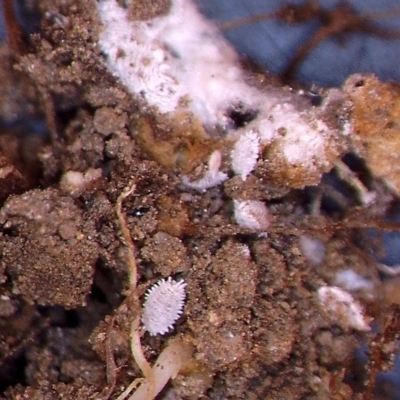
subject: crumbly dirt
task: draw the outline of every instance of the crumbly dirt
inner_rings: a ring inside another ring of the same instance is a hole
[[[351,187],[336,197],[329,196],[338,180],[333,173],[328,180],[336,180],[326,192],[326,179],[317,187],[300,191],[269,184],[260,167],[245,183],[235,176],[219,187],[200,193],[183,188],[179,174],[189,166],[192,174],[202,170],[198,154],[215,145],[193,121],[185,119],[183,125],[191,131],[183,140],[176,131],[168,140],[171,125],[129,95],[106,68],[96,42],[99,27],[93,1],[45,0],[36,5],[41,18],[39,32],[32,36],[28,53],[16,54],[3,42],[0,51],[0,114],[3,125],[0,134],[0,252],[0,327],[1,399],[104,399],[115,373],[115,385],[109,398],[114,399],[140,373],[132,358],[129,345],[130,321],[140,305],[129,303],[127,256],[115,210],[116,198],[132,180],[136,184],[135,192],[122,203],[138,264],[139,294],[142,300],[147,286],[169,276],[187,281],[187,300],[183,314],[171,332],[164,336],[142,336],[145,355],[152,364],[170,336],[180,336],[195,345],[193,364],[169,384],[159,399],[366,399],[371,388],[366,383],[375,370],[355,357],[355,350],[372,342],[377,334],[356,332],[345,327],[321,309],[315,293],[320,286],[333,283],[337,272],[350,267],[374,284],[374,291],[355,293],[375,320],[376,331],[383,330],[395,302],[394,290],[376,270],[363,229],[372,219],[381,218],[396,201],[393,193],[364,170],[366,184],[378,193],[376,207],[361,208]],[[272,221],[268,237],[242,229],[234,223],[232,198],[261,199],[268,205]],[[298,240],[303,234],[317,239],[324,245],[325,255],[319,264],[304,257]],[[393,347],[382,345],[378,368],[388,367]],[[44,122],[48,136],[31,136],[35,122]],[[170,3],[153,1],[153,13],[162,12]],[[395,388],[390,388],[379,398],[394,399]],[[149,18],[139,13],[135,18]]]

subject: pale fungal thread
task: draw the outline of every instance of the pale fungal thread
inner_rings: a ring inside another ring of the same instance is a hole
[[[170,276],[167,280],[163,279],[158,282],[150,288],[145,297],[145,301],[143,309],[142,322],[146,331],[147,331],[153,336],[159,334],[164,334],[169,331],[182,313],[186,296],[185,293],[185,288],[186,284],[183,280],[176,282]]]
[[[154,18],[150,21],[131,21],[127,11],[115,0],[104,0],[95,2],[104,28],[100,34],[99,45],[106,58],[106,63],[111,72],[117,76],[127,87],[130,92],[145,99],[148,104],[156,108],[161,113],[170,113],[184,109],[190,110],[209,126],[222,124],[227,125],[230,121],[226,114],[226,110],[232,103],[237,104],[244,100],[250,107],[262,102],[260,94],[245,83],[242,70],[235,52],[212,23],[206,20],[198,11],[194,3],[188,0],[172,0],[168,14]]]
[[[260,151],[268,146],[269,177],[277,183],[281,181],[282,171],[287,185],[298,188],[319,183],[322,173],[329,171],[347,143],[346,135],[349,129],[332,126],[323,119],[324,104],[319,108],[311,106],[302,96],[286,90],[260,89],[247,83],[247,72],[242,69],[237,55],[232,47],[223,37],[215,26],[201,15],[191,0],[172,0],[168,14],[145,21],[131,21],[127,10],[116,0],[96,1],[98,13],[103,26],[99,36],[99,47],[104,55],[107,67],[127,88],[136,98],[140,98],[163,114],[171,114],[177,116],[190,113],[206,128],[226,132],[227,141],[237,140],[231,152],[231,169],[244,180],[257,166],[258,158],[266,159]],[[229,176],[223,171],[209,172],[193,183],[183,176],[183,182],[186,186],[202,192],[223,183]],[[230,114],[237,108],[254,116],[244,125],[236,126]],[[335,104],[343,98],[331,91],[326,96],[325,105],[331,101]]]

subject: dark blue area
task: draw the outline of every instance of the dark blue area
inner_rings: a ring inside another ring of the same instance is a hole
[[[400,80],[400,69],[397,64],[400,57],[400,38],[388,40],[367,34],[346,34],[340,39],[327,39],[315,48],[304,61],[298,71],[296,78],[304,83],[327,87],[341,85],[348,75],[357,72],[371,72],[379,75],[382,80]],[[225,32],[226,37],[231,41],[239,52],[246,55],[270,71],[276,74],[281,73],[298,49],[315,31],[318,27],[316,21],[299,25],[288,25],[275,19],[242,26]],[[224,22],[260,13],[272,12],[280,8],[285,2],[281,0],[196,0],[206,15],[218,22]],[[353,0],[347,2],[357,12],[370,15],[374,18],[373,13],[381,13],[386,10],[394,10],[383,18],[376,14],[376,22],[378,26],[400,31],[400,1],[388,0]],[[320,4],[325,8],[332,8],[341,2],[337,0],[321,0]],[[304,4],[304,1],[291,1],[290,4]]]

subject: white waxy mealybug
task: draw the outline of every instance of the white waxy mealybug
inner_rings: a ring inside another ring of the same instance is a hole
[[[259,156],[260,146],[260,138],[257,132],[250,130],[250,131],[243,133],[239,138],[235,144],[233,149],[231,153],[232,163],[232,168],[235,173],[241,175],[242,180],[245,181],[250,173],[254,170]]]
[[[262,201],[254,200],[243,200],[245,201],[234,200],[234,216],[237,223],[240,226],[247,229],[256,230],[267,231],[270,224],[270,220],[268,208],[266,206]]]
[[[189,178],[186,176],[183,177],[183,182],[186,186],[199,191],[204,193],[204,191],[220,184],[229,178],[227,174],[219,170],[221,166],[222,160],[222,156],[220,150],[215,150],[210,156],[208,163],[208,169],[205,173],[203,177],[195,181],[189,181]]]
[[[142,319],[143,326],[151,335],[164,334],[174,327],[173,325],[182,313],[185,299],[185,288],[186,284],[183,280],[176,282],[170,276],[167,280],[163,279],[152,286],[146,294]]]
[[[317,292],[319,301],[325,311],[333,321],[346,328],[352,328],[359,331],[369,331],[372,329],[369,325],[372,319],[366,316],[363,308],[360,302],[353,297],[350,293],[336,286],[321,286]]]

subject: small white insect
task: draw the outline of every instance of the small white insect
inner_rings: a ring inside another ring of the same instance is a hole
[[[182,180],[185,186],[203,192],[208,189],[217,186],[229,178],[227,174],[219,170],[221,166],[222,160],[222,156],[220,150],[215,150],[210,156],[208,163],[208,169],[205,173],[203,177],[198,180],[190,182],[187,176],[183,176]]]
[[[164,334],[174,327],[173,325],[182,313],[186,296],[185,291],[185,286],[187,285],[183,280],[176,282],[170,276],[167,280],[163,279],[159,281],[148,290],[145,297],[144,309],[142,317],[142,322],[145,329],[153,336],[159,334]]]
[[[265,204],[261,201],[255,200],[248,200],[242,201],[234,200],[234,216],[237,223],[241,227],[253,230],[267,231],[270,224],[270,219],[268,209]]]
[[[245,181],[247,177],[254,169],[256,165],[259,156],[260,146],[260,138],[257,132],[250,130],[250,131],[243,133],[239,138],[235,144],[233,149],[231,153],[232,163],[232,168],[235,173],[241,175],[242,180]]]
[[[371,329],[369,325],[372,319],[366,316],[363,308],[360,302],[355,299],[350,293],[336,286],[321,286],[317,292],[319,301],[322,307],[332,320],[346,328],[352,328],[359,331],[368,331]]]

